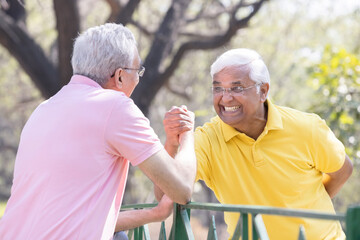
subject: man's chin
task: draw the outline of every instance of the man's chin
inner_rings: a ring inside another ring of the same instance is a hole
[[[220,119],[225,123],[228,125],[232,126],[233,127],[238,123],[239,123],[240,120],[239,117],[231,116],[233,117],[227,116],[225,116],[221,114],[220,116],[219,114]]]

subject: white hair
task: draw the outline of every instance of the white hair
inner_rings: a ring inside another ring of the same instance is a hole
[[[211,66],[210,74],[213,79],[214,75],[222,70],[226,67],[233,66],[237,66],[241,67],[246,66],[249,71],[249,78],[257,83],[268,83],[270,86],[270,76],[267,68],[260,55],[256,51],[249,49],[241,48],[233,49],[226,52],[219,56]]]
[[[90,28],[76,38],[71,61],[73,70],[73,74],[77,74],[86,76],[92,79],[101,85],[104,85],[118,67],[130,67],[133,62],[135,55],[136,41],[133,35],[129,29],[120,24],[108,23],[103,25]]]

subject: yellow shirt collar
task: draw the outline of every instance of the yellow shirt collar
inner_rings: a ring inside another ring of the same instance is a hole
[[[268,108],[268,117],[266,125],[264,129],[265,135],[270,130],[279,130],[283,129],[283,124],[281,116],[277,108],[272,103],[269,99],[267,99],[265,104],[267,104]],[[238,135],[243,136],[249,138],[247,135],[236,130],[236,129],[225,123],[217,116],[221,124],[222,131],[223,133],[224,139],[226,142]]]

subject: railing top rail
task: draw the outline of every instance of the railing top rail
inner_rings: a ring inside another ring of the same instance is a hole
[[[345,221],[345,214],[341,213],[335,214],[327,213],[319,211],[313,211],[301,209],[290,209],[273,207],[263,206],[241,205],[226,204],[214,203],[206,203],[192,202],[185,205],[181,205],[182,208],[204,210],[220,211],[229,212],[234,212],[255,214],[276,215],[286,216],[293,217],[300,217],[320,219]],[[135,204],[123,205],[121,208],[122,210],[127,209],[132,209],[151,208],[156,206],[158,204],[152,203],[146,204]]]
[[[291,209],[272,207],[262,206],[240,205],[225,204],[213,203],[204,203],[192,202],[181,206],[184,208],[206,210],[218,211],[235,212],[256,214],[275,215],[289,216],[296,217],[314,218],[319,219],[334,220],[345,221],[345,214],[341,213],[335,214],[327,213],[319,211],[313,211],[301,209]]]
[[[148,208],[152,208],[158,205],[156,204],[158,203],[144,203],[140,204],[129,204],[123,205],[121,206],[121,210],[130,209],[139,209]]]

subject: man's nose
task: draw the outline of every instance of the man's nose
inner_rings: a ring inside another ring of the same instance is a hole
[[[222,100],[224,101],[228,101],[232,100],[233,97],[230,89],[224,89],[222,95]]]

